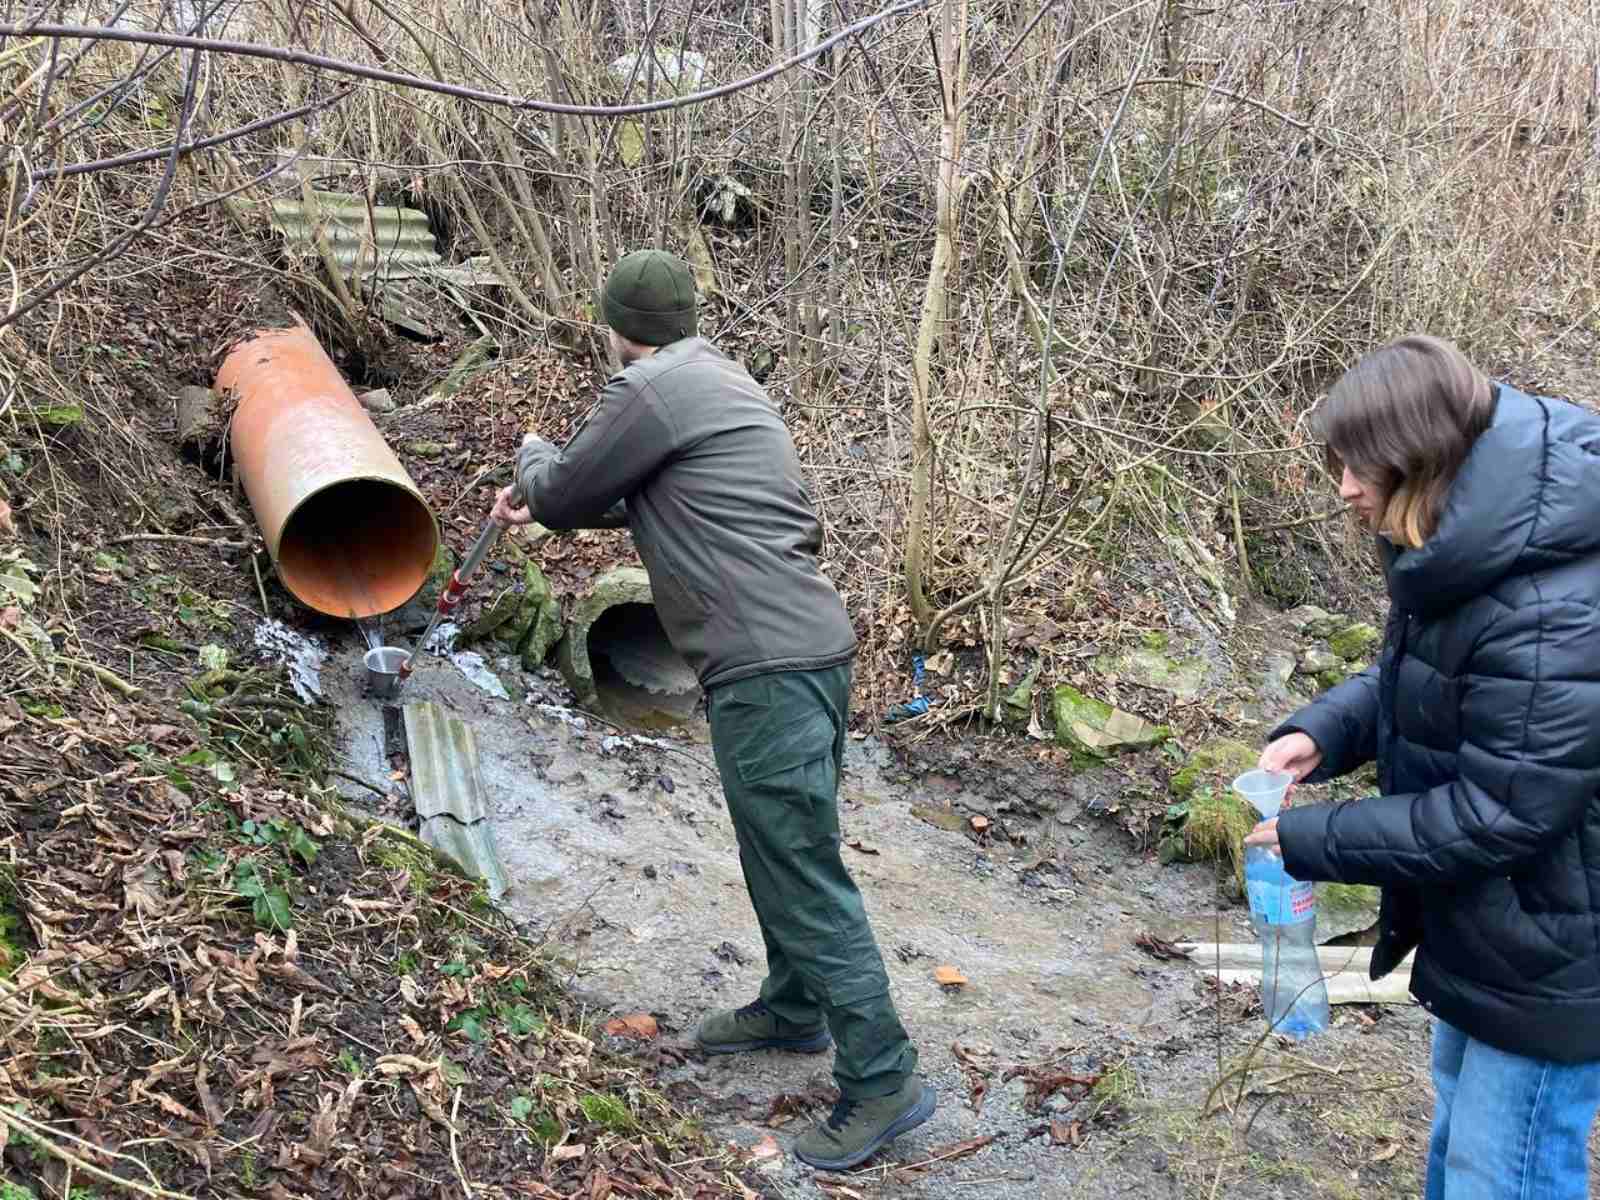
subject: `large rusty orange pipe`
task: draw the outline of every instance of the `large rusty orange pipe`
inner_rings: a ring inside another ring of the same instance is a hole
[[[237,395],[230,442],[233,460],[282,581],[295,598],[323,613],[344,618],[364,618],[391,611],[408,601],[424,583],[438,548],[438,527],[423,497],[311,331],[302,325],[291,329],[261,331],[235,347],[225,358],[215,379],[218,392]]]

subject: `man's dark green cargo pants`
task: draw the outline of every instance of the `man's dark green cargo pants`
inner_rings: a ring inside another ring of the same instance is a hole
[[[845,665],[819,670],[768,673],[714,687],[708,695],[713,746],[740,852],[749,894],[765,940],[768,971],[760,997],[779,1019],[812,1029],[825,1020],[836,1046],[834,1076],[844,1096],[865,1099],[894,1093],[915,1070],[918,1057],[891,1004],[886,973],[857,889],[841,860],[837,792],[847,725],[851,667]]]

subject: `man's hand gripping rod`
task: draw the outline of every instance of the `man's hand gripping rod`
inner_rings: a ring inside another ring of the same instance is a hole
[[[411,674],[416,653],[425,648],[441,620],[455,609],[465,594],[468,582],[498,539],[503,529],[491,519],[486,524],[461,564],[454,570],[447,585],[441,592],[435,611],[414,650],[399,667],[398,674],[402,684]],[[549,534],[547,530],[530,540],[535,544]]]

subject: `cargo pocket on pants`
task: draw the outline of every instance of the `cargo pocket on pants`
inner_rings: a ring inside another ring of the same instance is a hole
[[[833,756],[835,733],[832,722],[826,712],[814,711],[776,731],[758,747],[750,748],[737,757],[740,779],[747,784],[757,784],[821,758]]]
[[[750,742],[735,758],[741,790],[751,800],[751,818],[766,828],[772,841],[789,850],[837,842],[839,835],[834,772],[835,729],[826,711],[813,711]]]

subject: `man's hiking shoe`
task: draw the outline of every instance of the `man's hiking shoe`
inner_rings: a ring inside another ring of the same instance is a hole
[[[761,999],[740,1008],[709,1013],[701,1022],[696,1032],[697,1044],[706,1053],[723,1054],[768,1049],[805,1053],[814,1053],[826,1050],[833,1044],[826,1026],[808,1027],[798,1026],[777,1017]]]
[[[865,1161],[895,1137],[927,1121],[936,1109],[936,1093],[913,1075],[898,1092],[887,1096],[863,1100],[841,1097],[830,1116],[798,1139],[794,1146],[794,1155],[812,1168],[828,1171],[848,1170]]]

